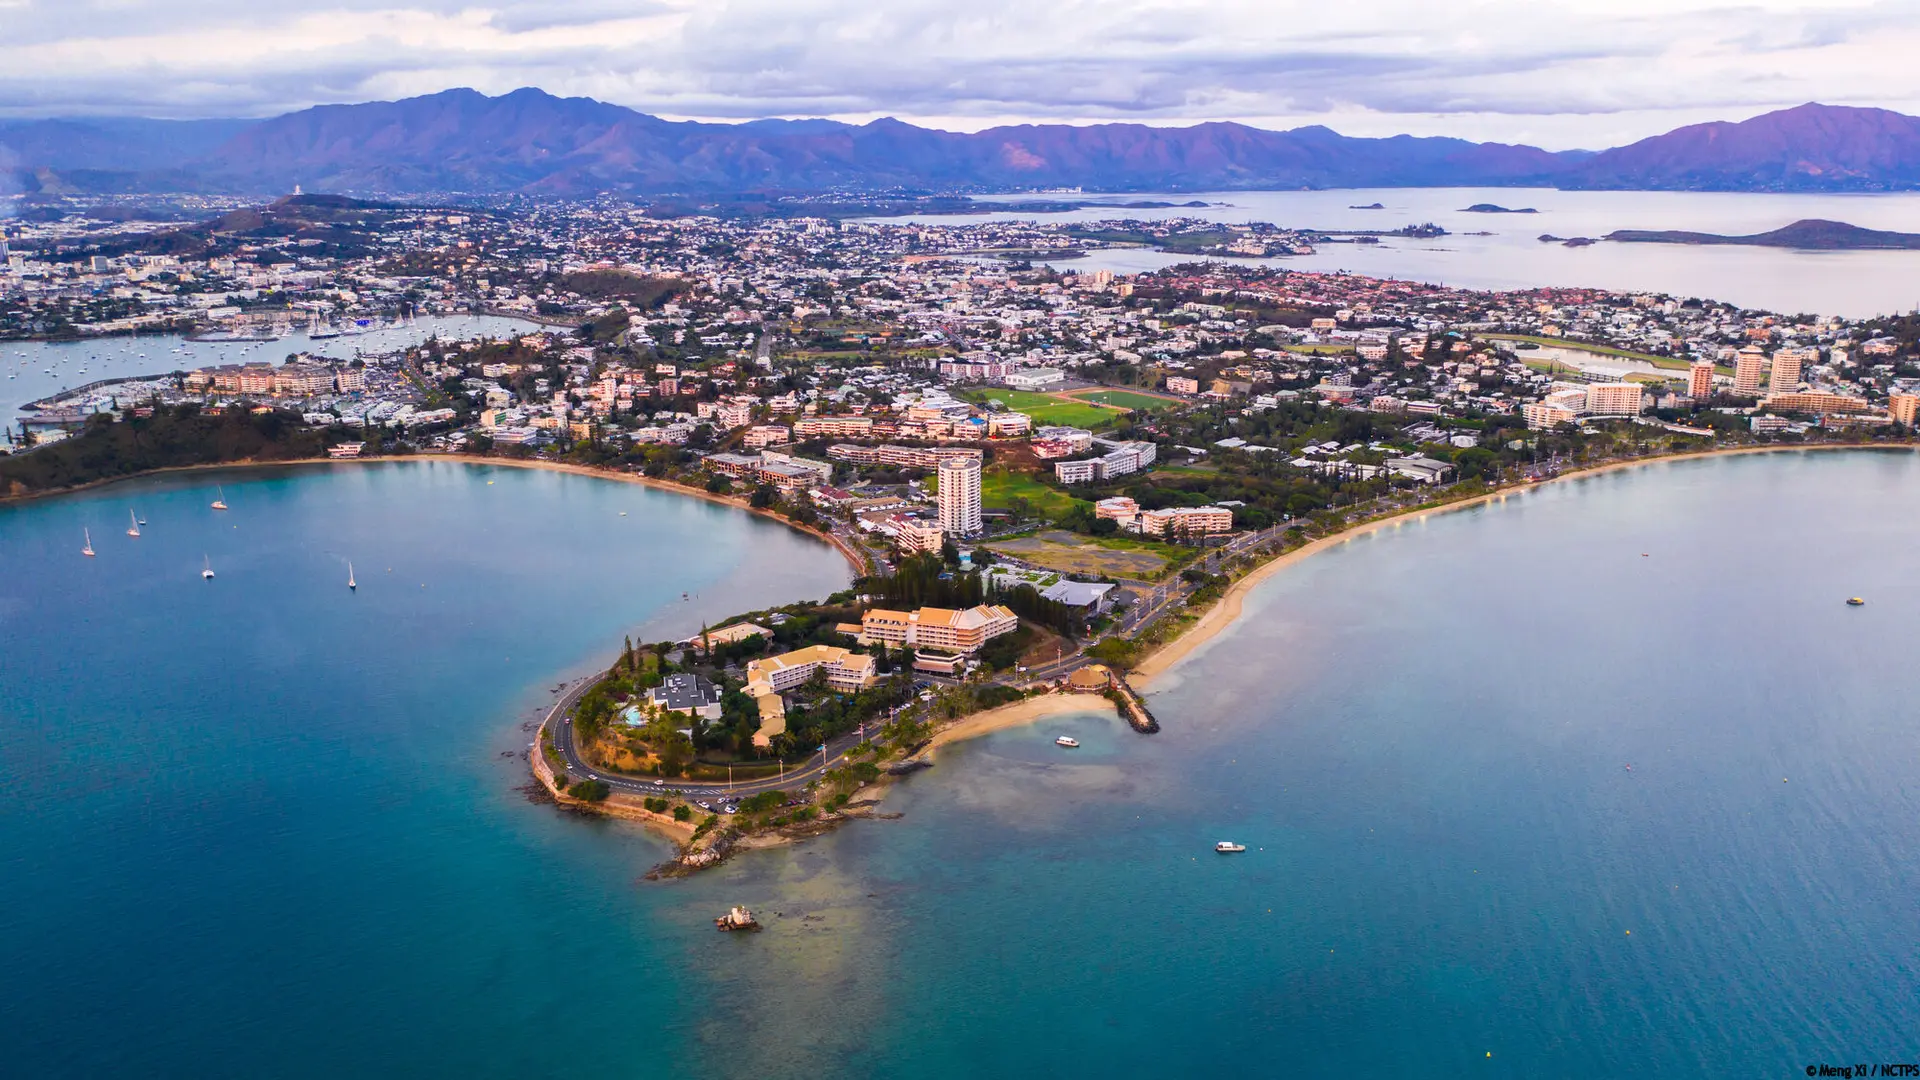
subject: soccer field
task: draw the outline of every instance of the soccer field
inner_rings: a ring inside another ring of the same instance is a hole
[[[1152,411],[1171,407],[1178,403],[1166,399],[1125,390],[1100,390],[1077,392],[1074,396],[1081,400],[1090,401],[1122,408]]]
[[[1033,392],[1004,389],[969,390],[961,396],[980,405],[990,400],[999,400],[1009,409],[1029,415],[1036,426],[1053,425],[1095,429],[1111,423],[1121,415],[1118,410],[1096,404],[1071,400]]]

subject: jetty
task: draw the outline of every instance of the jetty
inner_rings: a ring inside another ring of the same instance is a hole
[[[1131,687],[1124,676],[1116,673],[1112,681],[1112,689],[1119,714],[1136,731],[1145,734],[1158,733],[1161,729],[1156,719],[1151,713],[1140,694]]]

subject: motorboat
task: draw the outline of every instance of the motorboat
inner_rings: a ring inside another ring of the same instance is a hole
[[[1239,853],[1246,851],[1246,845],[1224,840],[1216,843],[1214,850],[1218,853]]]
[[[1846,602],[1848,606],[1863,606],[1865,602],[1863,598],[1859,597],[1851,597]]]
[[[127,532],[128,536],[138,538],[141,534],[137,514],[130,510],[130,526]]]
[[[1061,735],[1056,738],[1056,745],[1068,748],[1077,748],[1080,744],[1077,740],[1069,736]]]
[[[228,505],[224,501],[224,494],[223,487],[217,485],[217,499],[211,504],[211,508],[218,511],[224,511],[228,509]]]
[[[215,575],[210,566],[210,557],[203,556],[203,564],[202,579],[209,580],[213,579]]]
[[[90,535],[90,530],[83,529],[83,534],[85,541],[82,552],[84,556],[94,557],[96,553],[91,544]]]

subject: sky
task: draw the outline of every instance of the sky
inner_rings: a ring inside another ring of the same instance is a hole
[[[1452,0],[547,0],[0,0],[0,116],[260,117],[318,104],[401,98],[465,85],[492,95],[525,86],[608,101],[679,120],[822,116],[857,122],[887,116],[958,131],[1011,122],[1139,122],[1167,125],[1229,119],[1277,129],[1319,122],[1349,135],[1436,134],[1563,148],[1613,146],[1691,122],[1745,118],[1812,100],[1920,112],[1920,83],[1908,74],[1920,49],[1920,0],[1714,3],[1701,0]]]

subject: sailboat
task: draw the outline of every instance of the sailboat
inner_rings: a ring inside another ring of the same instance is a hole
[[[85,538],[85,545],[83,548],[83,555],[90,557],[96,556],[91,544],[90,535],[90,530],[83,529],[83,534]]]
[[[351,562],[349,562],[349,575],[348,586],[351,591],[357,590],[357,584],[355,580]]]
[[[217,485],[218,498],[210,505],[213,510],[223,511],[228,509],[227,505],[224,501],[224,492],[222,486]]]
[[[139,527],[139,521],[136,514],[130,509],[130,526],[127,532],[128,536],[138,538],[141,534]]]
[[[213,579],[215,575],[210,566],[210,557],[203,556],[203,564],[202,579]]]

